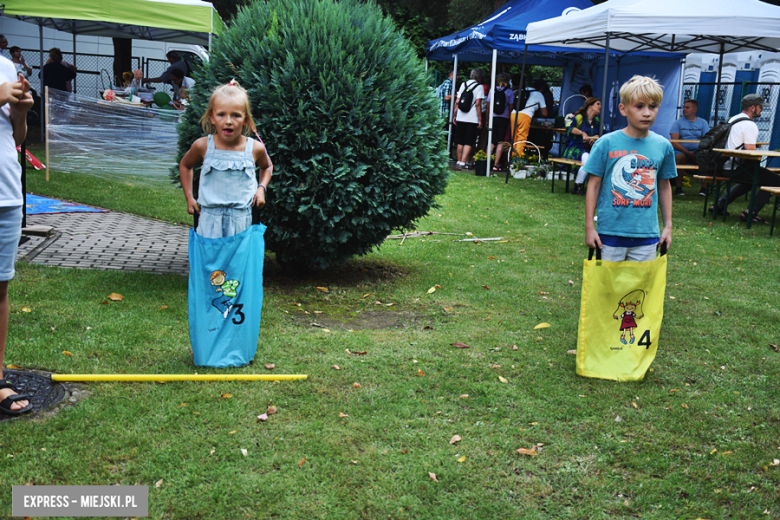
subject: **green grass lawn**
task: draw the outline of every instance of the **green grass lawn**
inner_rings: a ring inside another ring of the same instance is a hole
[[[308,373],[308,381],[276,383],[92,383],[90,397],[46,420],[4,422],[0,450],[4,491],[0,498],[0,514],[11,515],[11,484],[147,484],[150,518],[646,518],[661,519],[780,518],[780,455],[779,354],[769,346],[780,342],[780,237],[768,237],[768,226],[756,225],[749,231],[735,216],[722,223],[701,218],[702,199],[695,196],[674,199],[674,241],[670,250],[664,322],[653,369],[640,384],[578,378],[570,349],[576,348],[582,270],[584,197],[550,192],[549,181],[486,179],[458,172],[435,210],[417,229],[505,238],[505,242],[457,243],[448,235],[390,241],[376,252],[319,275],[287,279],[267,256],[263,324],[254,364],[229,371],[193,367],[187,328],[187,280],[176,276],[57,269],[21,264],[10,287],[11,315],[6,363],[62,373],[267,373],[264,363],[275,363],[274,373]],[[81,194],[89,178],[32,183],[37,190],[73,200],[186,223],[182,195],[141,192],[120,182]],[[543,444],[538,457],[520,456],[516,449]],[[152,196],[172,208],[152,208],[144,201]],[[266,422],[256,420],[270,405],[278,409]],[[124,295],[124,301],[103,303],[112,291]],[[533,330],[540,321],[552,324],[549,329]],[[470,349],[454,349],[453,342],[467,343]]]

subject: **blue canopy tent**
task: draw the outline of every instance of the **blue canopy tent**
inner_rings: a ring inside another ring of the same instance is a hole
[[[591,49],[578,49],[564,46],[530,45],[525,44],[526,27],[531,23],[557,17],[565,17],[594,6],[590,0],[510,0],[481,23],[445,37],[429,41],[426,47],[426,58],[435,61],[454,61],[454,77],[457,77],[458,61],[481,62],[492,62],[490,92],[495,89],[496,62],[509,63],[523,63],[523,76],[525,64],[549,66],[563,66],[565,70],[562,94],[573,91],[575,96],[580,85],[589,82],[596,88],[600,76],[591,73],[601,59],[602,63],[599,69],[603,70],[603,55]],[[639,55],[635,53],[631,59],[633,65],[644,64],[644,74],[655,74],[668,89],[681,95],[681,61],[683,54],[667,54],[648,52]],[[625,57],[623,52],[614,50],[611,54],[612,70],[618,71],[609,80],[615,86],[626,73],[620,74],[620,63]],[[669,104],[658,116],[666,129],[676,117],[676,107]],[[582,80],[582,75],[576,74],[577,65],[587,63],[592,76],[589,81]],[[489,110],[488,133],[488,143],[492,141],[493,113]],[[448,120],[448,150],[451,143],[452,124]],[[608,102],[603,102],[602,122],[606,119]],[[450,114],[454,109],[455,96],[451,97]],[[624,72],[636,67],[625,67]],[[611,115],[615,120],[617,109]]]

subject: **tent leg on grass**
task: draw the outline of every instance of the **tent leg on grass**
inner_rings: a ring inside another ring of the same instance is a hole
[[[605,119],[607,108],[607,99],[606,99],[608,75],[609,52],[610,46],[610,34],[608,31],[606,34],[605,57],[603,81],[602,88],[602,111],[600,123],[600,130],[599,135],[604,136]]]
[[[447,122],[448,128],[448,135],[447,148],[448,158],[451,151],[452,127],[453,125],[452,120],[454,116],[456,91],[458,72],[458,54],[454,54],[454,60],[452,84],[451,90],[450,111]]]
[[[148,382],[197,381],[274,381],[305,380],[309,377],[305,374],[229,374],[225,375],[215,374],[102,374],[51,374],[51,380],[59,382],[89,382],[102,381],[125,382]]]

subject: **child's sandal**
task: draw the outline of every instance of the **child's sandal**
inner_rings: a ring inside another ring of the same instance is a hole
[[[6,397],[4,400],[0,401],[0,412],[10,415],[18,416],[24,413],[32,411],[33,408],[32,403],[32,396],[25,394],[19,394],[17,389],[9,380],[2,380],[0,383],[0,390],[5,389],[11,389],[18,394]],[[14,402],[25,400],[29,401],[28,406],[14,411],[11,407]]]

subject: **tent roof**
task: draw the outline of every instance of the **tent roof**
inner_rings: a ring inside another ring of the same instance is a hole
[[[491,60],[493,47],[497,49],[500,61],[522,62],[525,40],[525,28],[528,23],[589,8],[594,4],[589,0],[510,0],[482,22],[455,33],[428,42],[426,46],[426,56],[428,60],[451,61],[453,54],[458,53],[460,61],[487,62]],[[545,46],[528,47],[529,53],[538,58],[535,63],[557,50],[570,51],[572,49],[556,49]]]
[[[552,44],[569,47],[599,49],[605,48],[606,34],[610,34],[609,48],[625,52],[652,51],[681,53],[701,52],[714,53],[727,52],[750,49],[774,51],[780,47],[780,8],[757,0],[610,0],[605,3],[568,15],[536,22],[527,26],[527,43],[532,44]]]
[[[58,0],[2,0],[2,15],[54,29],[81,35],[116,37],[208,45],[209,34],[220,34],[226,27],[211,3],[198,0],[80,0],[76,1]]]

